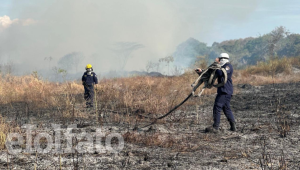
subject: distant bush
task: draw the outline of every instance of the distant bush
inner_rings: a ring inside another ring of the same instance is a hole
[[[285,56],[285,58],[270,60],[266,62],[258,62],[257,65],[247,67],[246,69],[242,70],[242,74],[243,76],[256,75],[270,76],[282,73],[289,74],[293,73],[292,72],[292,67],[299,67],[300,65],[300,57],[294,58],[286,58]]]

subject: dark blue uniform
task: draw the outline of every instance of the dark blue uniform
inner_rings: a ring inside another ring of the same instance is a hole
[[[93,72],[85,72],[82,77],[82,82],[84,86],[85,93],[84,94],[84,98],[86,101],[87,108],[88,107],[93,107],[94,91],[94,84],[98,84],[98,82],[97,75]]]
[[[233,92],[232,78],[231,78],[233,73],[233,69],[232,65],[228,62],[222,66],[227,72],[227,81],[225,85],[217,88],[217,95],[215,101],[213,111],[214,122],[213,127],[215,128],[219,128],[220,123],[220,119],[221,115],[220,114],[222,109],[229,122],[235,122],[235,121],[234,117],[230,108],[230,102]],[[218,83],[220,83],[224,81],[224,74],[221,70],[217,70],[216,73],[216,74],[218,77]]]

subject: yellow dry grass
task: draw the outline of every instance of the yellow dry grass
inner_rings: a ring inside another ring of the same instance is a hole
[[[0,77],[0,104],[6,104],[14,102],[25,102],[38,103],[40,107],[45,107],[52,106],[58,103],[57,96],[65,94],[75,94],[81,92],[82,88],[78,83],[72,82],[63,83],[63,84],[49,82],[40,80],[31,75],[27,75],[29,76],[24,76],[20,77],[16,76],[5,76]]]
[[[257,75],[257,74],[266,76],[273,75],[280,73],[284,73],[289,74],[292,72],[292,67],[293,63],[292,62],[293,60],[289,58],[283,58],[281,59],[272,60],[265,62],[261,62],[257,63],[257,65],[247,67],[246,69],[242,71],[242,75],[245,76],[249,75],[247,74],[253,75]],[[297,59],[295,58],[294,58],[295,60]]]
[[[116,104],[110,109],[121,108],[130,108],[131,110],[135,110],[139,109],[145,112],[150,113],[163,113],[183,100],[191,91],[191,85],[196,79],[198,75],[187,73],[186,75],[178,77],[136,77],[102,80],[98,87],[100,95],[100,101],[104,102],[108,105],[112,102]],[[206,90],[204,94],[210,94],[214,92],[214,89]]]
[[[241,84],[245,83],[253,85],[262,85],[276,83],[281,83],[296,82],[300,81],[299,73],[292,71],[296,68],[300,68],[300,57],[295,57],[293,58],[284,58],[272,60],[265,62],[260,62],[253,66],[250,66],[243,70],[239,70],[235,72],[234,77],[234,83],[237,84]]]
[[[129,111],[142,110],[146,113],[164,113],[184,99],[191,91],[191,84],[197,79],[198,75],[191,70],[186,72],[182,76],[172,77],[155,77],[139,76],[123,78],[107,79],[102,79],[97,87],[98,100],[101,104],[98,106],[114,110],[122,109],[126,108]],[[83,87],[80,82],[75,82],[55,83],[41,80],[33,75],[19,77],[15,76],[8,76],[0,77],[0,104],[6,104],[15,102],[36,103],[37,107],[43,107],[43,108],[60,106],[63,107],[68,107],[75,103],[75,95],[83,93]],[[295,82],[300,80],[299,74],[291,71],[293,66],[300,65],[300,57],[296,58],[285,58],[264,63],[259,63],[255,66],[251,66],[243,70],[235,70],[233,77],[233,84],[245,84],[260,85],[274,83]],[[216,93],[216,88],[205,90],[204,95]],[[196,101],[199,105],[199,100],[189,100],[185,105],[193,105]]]
[[[138,110],[145,113],[150,113],[157,114],[166,113],[169,109],[182,101],[187,95],[191,93],[191,84],[197,79],[198,75],[192,71],[186,71],[183,75],[175,77],[154,77],[140,76],[123,78],[107,79],[101,80],[97,88],[99,107],[114,110],[125,110],[129,112],[134,112]],[[18,102],[29,103],[37,107],[44,108],[56,107],[65,108],[66,114],[70,114],[70,110],[75,103],[75,96],[84,92],[83,87],[80,82],[74,82],[57,83],[40,80],[35,75],[21,76],[15,76],[8,75],[4,76],[0,76],[0,104],[4,105]],[[235,70],[233,77],[233,84],[242,84],[261,85],[273,83],[295,82],[300,80],[299,73],[292,72],[292,67],[296,67],[300,66],[300,57],[296,58],[285,58],[264,63],[259,63],[255,66],[251,66],[243,70]],[[14,128],[9,124],[0,116],[0,149],[4,147],[7,134]],[[200,104],[200,100],[192,99],[179,109],[183,110],[192,105]],[[216,88],[205,90],[204,95],[208,95],[216,93]]]
[[[10,133],[19,132],[20,130],[21,129],[17,126],[11,123],[8,123],[2,115],[0,115],[0,150],[5,149],[6,138],[7,138],[8,133]]]

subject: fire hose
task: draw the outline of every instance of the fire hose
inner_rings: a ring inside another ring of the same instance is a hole
[[[203,92],[206,88],[219,87],[224,86],[224,85],[227,81],[227,73],[225,69],[220,67],[222,66],[216,62],[212,63],[207,69],[203,70],[199,76],[196,80],[191,86],[192,86],[192,91],[182,102],[177,105],[167,113],[155,119],[152,123],[148,124],[145,126],[138,128],[139,129],[145,128],[155,124],[158,120],[165,118],[182,105],[192,96],[196,97],[200,97]],[[218,78],[216,74],[215,75],[216,70],[220,70],[222,71],[224,75],[224,81],[216,85],[214,85],[215,80]],[[196,91],[198,87],[200,87],[204,82],[204,85],[200,91],[197,95],[195,95],[195,91]]]

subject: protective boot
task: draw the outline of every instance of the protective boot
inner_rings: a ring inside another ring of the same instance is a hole
[[[205,133],[218,133],[219,132],[218,128],[216,128],[212,126],[209,126],[211,127],[207,127],[205,130]]]
[[[90,108],[90,102],[88,100],[86,103],[86,108]]]
[[[230,130],[235,132],[236,130],[236,123],[234,122],[230,122]]]

